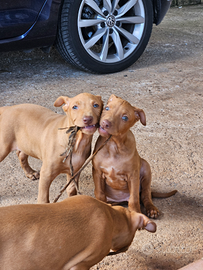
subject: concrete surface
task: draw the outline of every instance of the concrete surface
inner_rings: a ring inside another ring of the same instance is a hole
[[[61,95],[73,96],[82,92],[88,92],[102,95],[105,103],[112,92],[139,107],[145,110],[148,125],[145,127],[138,123],[132,128],[136,138],[138,151],[151,165],[153,176],[152,189],[158,191],[169,191],[176,188],[179,192],[173,197],[166,199],[154,199],[154,203],[160,210],[162,214],[156,222],[158,228],[155,234],[142,231],[137,232],[132,245],[126,253],[106,258],[91,269],[110,270],[155,270],[159,269],[174,270],[203,257],[203,115],[203,5],[178,8],[171,8],[164,20],[158,27],[154,26],[150,42],[146,50],[138,62],[125,71],[116,74],[106,75],[92,75],[75,69],[65,63],[54,49],[49,56],[38,49],[29,54],[22,52],[0,53],[0,106],[27,103],[39,104],[61,113],[63,110],[54,108],[53,104],[56,98]],[[15,153],[11,153],[0,165],[0,206],[27,203],[36,203],[38,181],[31,181],[24,176]],[[94,196],[94,189],[90,164],[81,175],[80,186],[82,193]],[[51,187],[51,202],[58,195],[59,191],[66,183],[66,175],[60,175],[53,183]],[[34,168],[39,170],[41,165],[40,161],[30,158],[30,163]]]

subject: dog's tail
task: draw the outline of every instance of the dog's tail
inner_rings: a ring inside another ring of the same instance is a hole
[[[165,193],[155,192],[151,192],[152,199],[153,198],[167,198],[172,196],[176,194],[177,192],[177,190],[172,190],[171,192]]]

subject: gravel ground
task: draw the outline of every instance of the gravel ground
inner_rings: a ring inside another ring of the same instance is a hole
[[[203,158],[203,126],[203,29],[203,4],[199,5],[177,8],[171,8],[164,20],[158,27],[154,26],[151,38],[147,48],[141,58],[132,66],[123,72],[107,75],[94,75],[77,70],[66,64],[61,58],[54,48],[49,55],[36,48],[29,54],[22,52],[0,53],[0,106],[10,105],[22,103],[33,103],[47,107],[55,111],[62,112],[62,110],[54,108],[53,104],[56,98],[61,95],[74,96],[82,92],[86,92],[102,95],[104,103],[112,93],[125,99],[134,105],[145,110],[148,125],[145,127],[138,123],[132,128],[136,138],[138,151],[151,165],[153,175],[152,190],[161,191],[169,191],[176,188],[179,192],[173,197],[165,199],[154,199],[154,203],[160,210],[162,214],[157,221],[157,231],[154,235],[144,231],[137,232],[132,245],[126,253],[106,258],[91,269],[110,270],[156,270],[160,269],[169,270],[175,270],[203,256]],[[11,153],[0,165],[0,202],[1,206],[26,203],[36,203],[38,185],[38,181],[31,181],[24,176],[15,153]],[[82,173],[80,181],[80,188],[83,194],[94,196],[94,189],[91,172],[91,164]],[[66,182],[66,175],[61,175],[56,178],[51,187],[51,202],[57,196],[60,189]],[[39,170],[41,165],[40,161],[30,158],[30,163],[34,168]],[[98,135],[95,134],[93,145]]]

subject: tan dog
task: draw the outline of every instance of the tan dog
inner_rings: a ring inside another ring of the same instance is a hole
[[[28,164],[28,156],[34,157],[43,161],[42,167],[40,172],[38,199],[38,203],[49,203],[49,188],[53,180],[61,173],[66,173],[68,182],[70,178],[70,157],[63,163],[64,157],[60,155],[66,150],[69,140],[69,134],[66,134],[66,130],[58,130],[62,128],[77,126],[81,128],[77,133],[76,140],[72,156],[72,164],[75,173],[80,168],[91,152],[91,145],[93,133],[96,131],[103,105],[101,97],[86,93],[82,93],[72,98],[69,98],[65,96],[61,96],[55,101],[54,106],[58,107],[64,104],[63,109],[67,115],[59,115],[46,108],[37,105],[29,104],[24,104],[0,108],[0,162],[12,151],[16,149],[20,162],[21,166],[25,172],[26,176],[32,179],[39,179],[39,173],[35,172]],[[76,195],[76,190],[73,182],[68,191],[69,195]],[[75,180],[78,182],[79,175]]]
[[[126,101],[111,94],[106,107],[103,110],[100,121],[100,126],[99,131],[100,135],[95,146],[96,151],[106,139],[106,137],[112,136],[105,146],[97,153],[93,160],[93,175],[95,186],[95,194],[96,198],[105,202],[114,202],[118,203],[128,201],[129,210],[140,212],[140,199],[139,194],[141,190],[141,199],[145,207],[149,217],[156,218],[159,214],[158,209],[153,205],[151,197],[151,172],[150,167],[146,160],[142,159],[137,152],[135,139],[133,133],[129,130],[139,119],[143,125],[146,125],[146,119],[144,111],[138,108],[132,106]],[[161,194],[156,193],[156,196],[163,197],[174,195],[176,191],[171,192],[173,193]]]
[[[82,195],[74,196],[56,204],[26,205],[19,205],[4,207],[0,207],[0,270],[20,270],[24,269],[29,270],[87,270],[100,261],[109,253],[110,249],[118,253],[126,251],[132,242],[137,229],[145,229],[151,232],[156,232],[156,224],[143,215],[128,210],[120,206],[116,206],[112,207],[91,197]]]
[[[202,270],[203,268],[203,258],[202,258],[198,260],[185,266],[185,267],[180,268],[179,270]]]

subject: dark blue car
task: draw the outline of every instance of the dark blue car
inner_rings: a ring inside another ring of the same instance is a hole
[[[0,0],[0,51],[25,50],[36,47],[40,47],[48,51],[52,45],[56,46],[59,52],[65,60],[81,69],[97,73],[109,73],[121,71],[134,63],[141,55],[145,49],[150,37],[153,23],[158,25],[162,20],[170,6],[172,0],[33,0]]]

